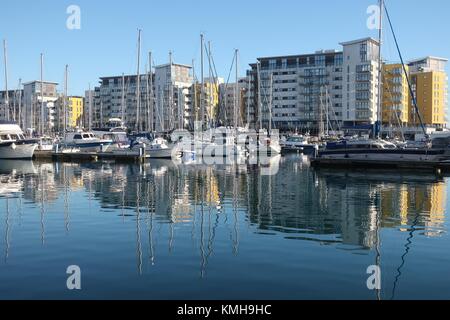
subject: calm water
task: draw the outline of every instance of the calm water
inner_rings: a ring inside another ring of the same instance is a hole
[[[416,175],[392,171],[374,172],[314,170],[298,157],[273,158],[269,165],[263,167],[243,165],[216,166],[176,165],[169,162],[153,162],[144,165],[94,164],[63,164],[0,161],[0,298],[67,299],[382,299],[450,299],[450,248],[447,187],[449,180],[431,175]],[[66,268],[71,265],[79,265],[82,273],[82,291],[69,291],[66,287]],[[382,268],[382,290],[377,292],[368,290],[366,269],[378,263]]]

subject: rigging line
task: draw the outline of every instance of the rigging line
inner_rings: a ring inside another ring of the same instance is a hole
[[[236,61],[236,55],[233,55],[233,57],[231,65],[228,76],[225,86],[226,89],[224,95],[226,96],[228,88],[228,86],[230,83],[231,75],[233,71],[234,66]],[[227,112],[225,112],[225,120],[227,123]]]
[[[216,68],[215,61],[211,53],[211,57],[210,57],[212,65],[212,69],[215,76],[215,80],[217,84],[218,82],[218,73]],[[229,73],[226,84],[226,88],[228,88],[228,85],[230,81],[231,75],[236,58],[235,55],[234,55]],[[219,96],[222,98],[223,98],[224,93],[226,96],[226,92],[221,94],[219,89]],[[227,121],[226,112],[225,110],[225,121]],[[219,110],[219,116],[218,120],[220,117],[220,107]],[[219,103],[219,108],[220,106],[220,101]],[[224,101],[223,100],[223,99],[220,100]]]
[[[427,132],[426,131],[424,123],[418,107],[417,102],[416,96],[413,91],[411,82],[408,75],[404,61],[395,32],[393,26],[386,4],[384,6],[386,14],[390,27],[395,43],[401,62],[403,70],[405,74],[408,84],[409,89],[412,99],[415,111],[417,115],[422,129],[426,139],[429,140],[429,136]]]
[[[411,230],[407,239],[407,243],[405,246],[405,252],[402,256],[401,258],[402,262],[398,269],[397,270],[397,274],[395,278],[392,294],[391,300],[395,299],[396,288],[397,289],[400,278],[402,274],[402,270],[406,263],[406,258],[411,249],[412,241],[414,237],[414,233],[418,230],[416,228],[419,222],[420,214],[421,213],[417,212],[412,227],[411,225]]]

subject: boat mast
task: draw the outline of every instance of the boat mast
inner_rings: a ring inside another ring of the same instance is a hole
[[[154,131],[154,124],[153,126],[154,117],[153,112],[154,114],[154,103],[153,82],[153,68],[152,57],[152,53],[150,50],[149,55],[149,81],[150,91],[149,110],[148,109],[149,117],[148,121],[149,127],[149,131],[152,132]]]
[[[5,120],[9,121],[9,101],[8,82],[8,65],[7,46],[7,42],[5,39],[3,42],[4,51],[4,55],[5,75]]]
[[[320,98],[319,117],[319,139],[320,141],[323,137],[324,132],[324,128],[323,109],[323,86],[321,86],[320,89]]]
[[[123,72],[122,75],[122,91],[121,108],[121,118],[123,124],[125,120],[125,76]]]
[[[149,98],[150,100],[149,95],[149,67],[150,66],[146,65],[146,84],[145,82],[146,88],[146,100],[145,98],[146,104],[146,109],[144,113],[144,125],[145,123],[144,129],[147,133],[149,130]]]
[[[93,101],[92,96],[91,86],[89,83],[89,102],[88,119],[88,128],[90,132],[92,129],[92,105]]]
[[[140,72],[140,61],[141,41],[141,29],[139,29],[138,32],[138,40],[137,61],[137,79],[136,83],[137,87],[136,93],[137,97],[137,103],[136,122],[136,130],[139,132],[141,130],[140,119]]]
[[[199,120],[199,111],[197,108],[197,81],[195,71],[195,61],[193,58],[192,63],[192,69],[194,88],[194,97],[193,102],[192,104],[195,115],[195,122],[198,122]]]
[[[236,79],[235,90],[234,109],[234,123],[235,131],[237,132],[238,125],[238,121],[239,99],[239,81],[238,59],[239,51],[237,48],[235,51],[235,75]]]
[[[100,103],[100,120],[99,123],[100,121],[99,125],[100,123],[100,128],[103,128],[103,102],[101,98]]]
[[[397,51],[398,52],[402,67],[405,76],[408,84],[409,92],[411,96],[416,115],[417,115],[421,127],[425,137],[426,137],[429,142],[430,138],[430,137],[426,130],[417,102],[417,98],[412,86],[412,84],[407,70],[404,61],[403,57],[397,38],[389,13],[387,9],[386,4],[384,4],[384,9],[386,13],[386,17],[390,27],[393,36]]]
[[[258,60],[257,65],[257,84],[258,82],[257,95],[258,112],[259,122],[259,128],[257,129],[261,130],[263,127],[262,111],[261,98],[261,87],[260,68],[260,63]]]
[[[19,124],[23,129],[25,125],[24,123],[22,127],[22,125],[21,123],[23,119],[21,118],[23,117],[22,112],[22,90],[21,92],[22,84],[22,80],[20,77],[19,82],[19,86],[18,95],[19,93],[18,102],[18,120]]]
[[[41,137],[44,133],[44,97],[43,74],[43,65],[44,55],[41,53],[40,65],[41,83],[40,93],[41,97],[41,112],[40,131],[40,132]]]
[[[207,109],[208,124],[207,126],[208,130],[212,125],[213,120],[213,116],[214,92],[212,71],[211,50],[211,41],[208,41],[208,73],[209,91]]]
[[[204,47],[203,49],[204,41],[204,36],[205,35],[201,34],[201,84],[200,101],[201,125],[202,130],[203,130],[204,118],[204,109],[203,105],[204,101],[203,102],[204,96]]]
[[[169,101],[170,114],[169,123],[169,130],[174,129],[175,127],[175,113],[173,94],[174,94],[173,89],[172,71],[173,65],[173,58],[172,51],[169,51],[169,60],[170,76],[168,86],[169,84]]]
[[[66,65],[65,70],[64,87],[64,91],[63,110],[63,122],[64,120],[63,127],[63,132],[65,133],[67,130],[67,103],[68,85],[68,65]]]
[[[273,74],[271,71],[270,78],[270,83],[269,100],[269,125],[268,123],[269,129],[269,134],[271,134],[272,130],[272,116],[273,98]]]
[[[382,95],[383,91],[382,88],[383,84],[382,77],[382,70],[383,66],[382,55],[382,48],[383,26],[383,14],[384,2],[383,0],[379,0],[380,11],[379,18],[379,33],[378,38],[379,36],[378,66],[378,90],[377,123],[376,128],[377,134],[377,138],[381,138],[382,124]]]
[[[329,128],[330,129],[331,124],[329,114],[329,101],[328,86],[325,86],[325,99],[326,123],[326,134],[328,138],[329,136],[330,132]]]

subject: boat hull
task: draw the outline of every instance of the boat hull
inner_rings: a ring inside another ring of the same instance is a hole
[[[87,142],[83,143],[75,143],[67,144],[66,147],[69,148],[79,149],[82,152],[107,152],[111,146],[110,142]]]
[[[33,158],[36,149],[38,145],[36,141],[20,141],[16,142],[0,143],[0,159],[9,160],[29,160]]]
[[[392,150],[367,150],[331,151],[325,151],[319,152],[319,159],[336,160],[347,160],[364,161],[368,160],[373,161],[388,161],[409,162],[414,161],[429,162],[450,161],[450,153],[446,150],[441,149],[435,150],[419,150],[397,149]]]
[[[169,148],[165,149],[156,149],[146,150],[146,156],[151,159],[170,159],[172,158],[173,148]]]

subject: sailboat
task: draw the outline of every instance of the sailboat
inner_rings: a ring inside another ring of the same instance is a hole
[[[379,46],[379,75],[378,79],[379,83],[378,120],[376,126],[377,128],[381,127],[381,66],[382,64],[381,51],[383,8],[384,10],[392,33],[408,84],[413,101],[414,108],[420,122],[422,129],[427,141],[423,147],[412,148],[400,147],[397,145],[381,139],[379,131],[374,139],[351,139],[328,143],[324,149],[318,152],[315,163],[320,163],[321,158],[331,162],[326,164],[331,164],[335,161],[344,160],[349,163],[352,161],[377,164],[407,162],[437,162],[450,161],[450,137],[443,137],[432,139],[428,136],[418,108],[417,103],[398,43],[387,8],[383,0],[380,0],[380,6],[381,10],[380,19]]]
[[[9,112],[10,114],[8,96],[8,74],[7,47],[6,40],[4,40],[4,52],[5,74],[5,85],[6,89],[5,92],[6,96],[5,101],[5,112],[6,118],[4,121],[0,121],[0,159],[32,159],[35,151],[38,146],[38,141],[33,139],[26,139],[22,129],[15,122],[9,121]]]

